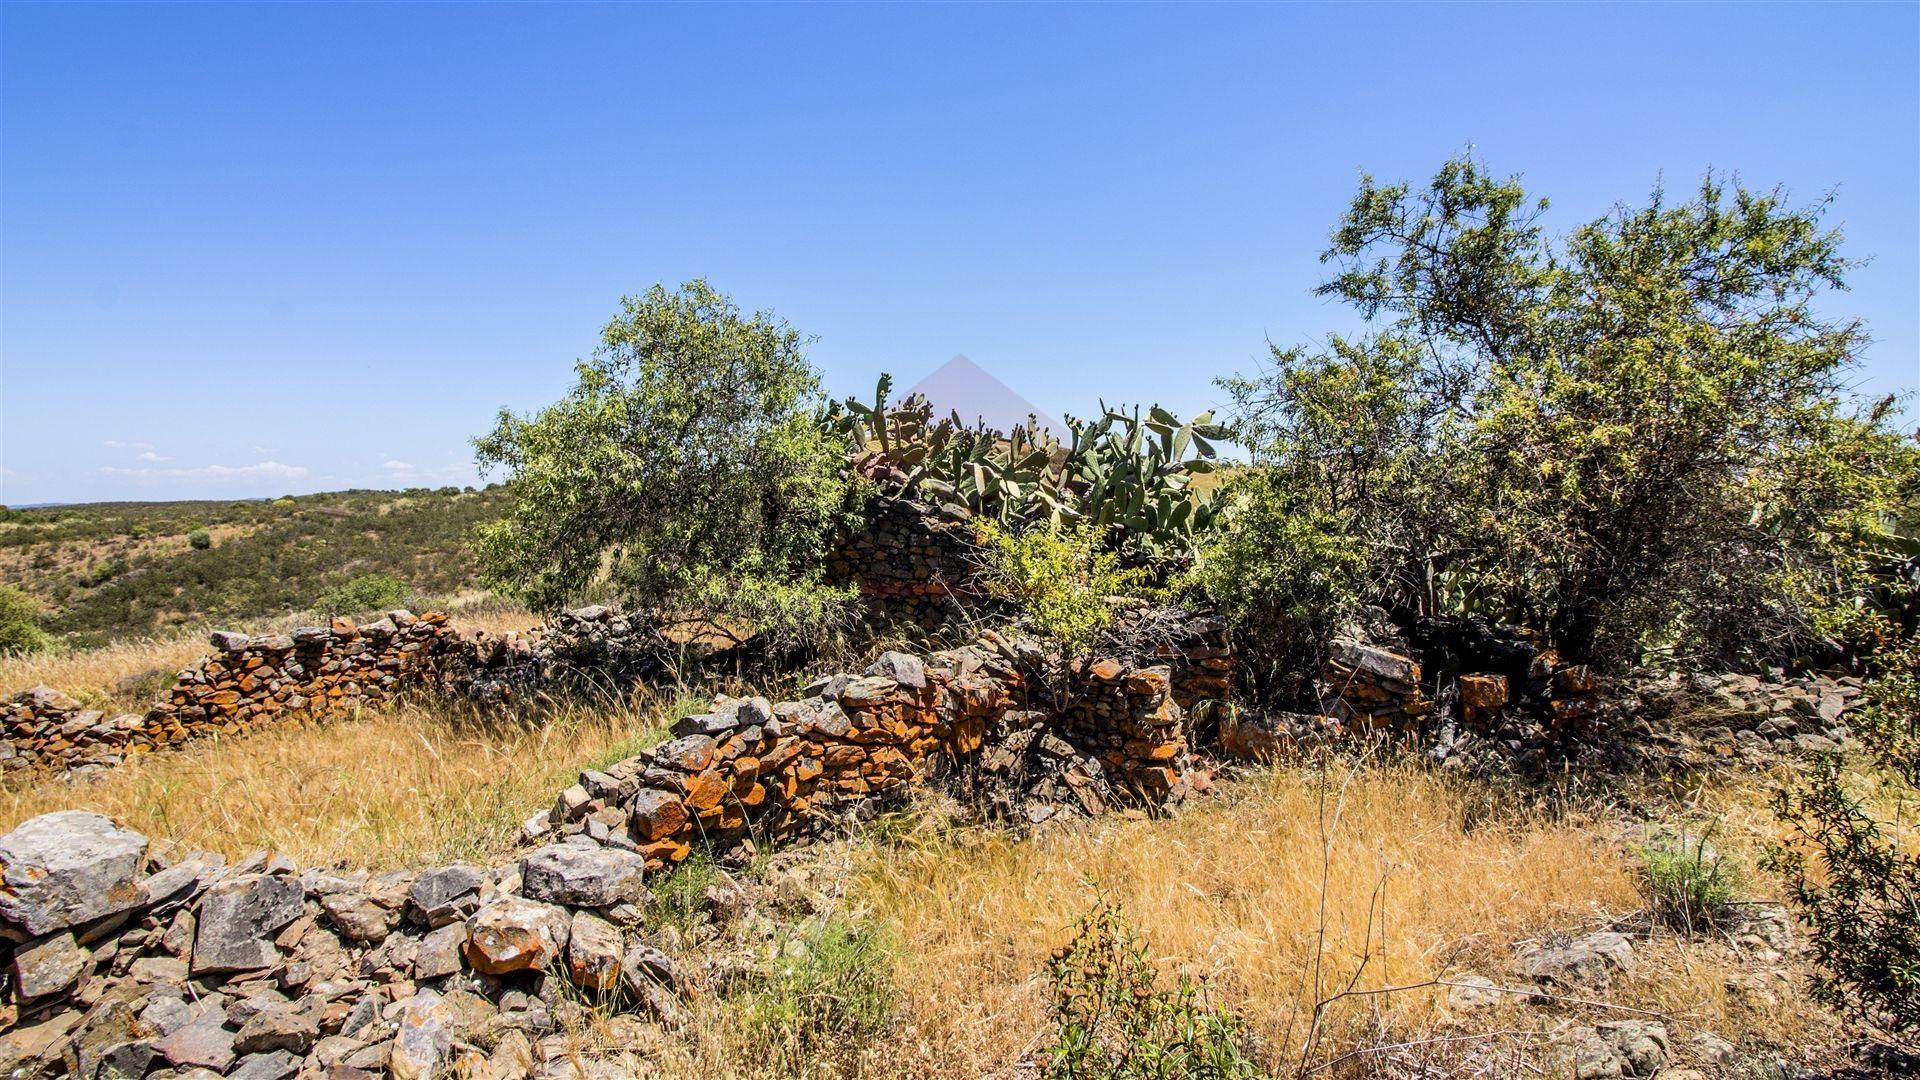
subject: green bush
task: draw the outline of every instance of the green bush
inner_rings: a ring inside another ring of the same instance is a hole
[[[354,615],[403,607],[410,601],[412,594],[408,585],[393,576],[377,573],[357,576],[323,593],[315,603],[316,611],[326,615]]]
[[[27,653],[39,651],[52,645],[52,637],[40,626],[38,605],[31,596],[12,586],[0,585],[0,654]]]
[[[202,528],[197,528],[188,533],[188,542],[190,547],[195,550],[209,550],[212,546],[212,536],[209,530]]]
[[[1267,1075],[1247,1053],[1248,1036],[1240,1019],[1209,1004],[1203,991],[1184,975],[1165,987],[1138,937],[1117,907],[1103,901],[1081,920],[1076,937],[1047,961],[1052,990],[1055,1029],[1052,1044],[1043,1051],[1045,1080],[1233,1080]]]
[[[1834,760],[1819,763],[1809,780],[1776,794],[1775,813],[1792,829],[1788,843],[1770,854],[1766,865],[1785,876],[1789,894],[1809,932],[1817,970],[1812,988],[1819,999],[1899,1043],[1911,1046],[1920,1038],[1920,855],[1898,833],[1898,827],[1875,818],[1865,800],[1849,791]]]
[[[1242,677],[1257,701],[1307,703],[1312,695],[1312,680],[1338,623],[1357,609],[1369,558],[1358,525],[1316,505],[1270,470],[1256,470],[1235,478],[1222,495],[1224,527],[1205,545],[1184,583],[1200,592],[1233,623]]]
[[[1688,934],[1724,923],[1743,877],[1738,866],[1721,855],[1708,834],[1683,832],[1660,836],[1637,848],[1642,874],[1642,886],[1654,919],[1677,931]]]
[[[1858,323],[1822,317],[1817,297],[1844,284],[1851,265],[1821,203],[1806,207],[1709,176],[1688,200],[1661,192],[1554,238],[1540,225],[1546,203],[1466,158],[1451,161],[1423,188],[1364,181],[1323,258],[1337,269],[1319,292],[1352,304],[1370,327],[1323,350],[1275,348],[1269,370],[1225,383],[1233,398],[1232,425],[1257,469],[1271,473],[1275,500],[1327,531],[1326,543],[1360,560],[1363,596],[1404,621],[1428,614],[1479,614],[1535,627],[1572,660],[1620,667],[1656,649],[1701,663],[1789,663],[1828,647],[1827,614],[1857,596],[1863,575],[1885,552],[1890,510],[1920,475],[1920,449],[1890,426],[1890,407],[1853,408],[1847,379],[1866,337]]]
[[[1141,586],[1144,570],[1120,567],[1120,555],[1105,545],[1100,528],[1084,524],[1042,524],[1017,532],[988,521],[977,529],[983,583],[993,597],[1015,604],[1036,633],[1058,645],[1069,657],[1088,654],[1116,616],[1107,598],[1133,593]]]
[[[1791,829],[1788,842],[1770,853],[1766,865],[1785,876],[1791,901],[1809,929],[1817,968],[1814,989],[1821,1000],[1908,1047],[1920,1040],[1920,853],[1915,852],[1905,824],[1883,820],[1874,814],[1868,801],[1843,781],[1838,761],[1826,758],[1805,781],[1775,792],[1774,813]],[[1876,675],[1866,684],[1866,705],[1850,713],[1895,806],[1911,806],[1915,787],[1920,785],[1920,636],[1893,640],[1875,660]]]

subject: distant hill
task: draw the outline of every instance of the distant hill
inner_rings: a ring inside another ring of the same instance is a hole
[[[0,580],[25,589],[43,604],[47,629],[82,647],[179,627],[267,618],[310,607],[327,591],[365,574],[395,577],[419,597],[445,598],[477,585],[468,546],[475,524],[498,517],[506,507],[504,490],[443,488],[396,491],[356,490],[263,500],[97,503],[0,510]],[[196,549],[190,538],[195,529],[206,529],[210,546]]]
[[[932,405],[935,418],[957,413],[964,424],[984,423],[1003,432],[1028,423],[1030,416],[1037,418],[1039,427],[1051,429],[1057,436],[1066,434],[1063,426],[1008,386],[963,355],[957,355],[906,391],[903,397],[917,394],[926,397]]]

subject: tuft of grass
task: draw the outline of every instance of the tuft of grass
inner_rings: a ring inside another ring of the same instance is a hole
[[[893,977],[897,945],[892,936],[876,925],[841,914],[815,920],[784,940],[772,971],[752,990],[746,1013],[750,1040],[759,1045],[770,1075],[832,1075],[851,1065],[848,1071],[861,1072],[858,1063],[877,1046],[896,1021],[897,990]]]
[[[1685,935],[1724,924],[1743,878],[1740,866],[1722,855],[1707,831],[1696,833],[1681,831],[1660,835],[1634,849],[1640,861],[1641,883],[1653,919]]]
[[[689,856],[670,872],[669,876],[652,886],[651,920],[687,931],[703,920],[705,890],[719,879],[718,867],[709,851],[696,848]]]

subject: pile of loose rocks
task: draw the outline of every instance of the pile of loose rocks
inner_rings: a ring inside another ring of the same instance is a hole
[[[1608,708],[1633,719],[1648,751],[1696,765],[1733,761],[1757,764],[1781,755],[1810,755],[1843,751],[1854,742],[1847,716],[1862,701],[1863,683],[1857,676],[1817,674],[1793,679],[1766,679],[1744,674],[1709,675],[1669,673],[1628,686]]]
[[[697,842],[722,848],[810,834],[894,796],[925,777],[955,777],[968,792],[977,773],[1014,776],[1013,762],[1032,745],[1061,748],[1055,758],[1071,763],[1087,792],[1071,799],[1092,812],[1118,805],[1161,805],[1182,798],[1191,786],[1185,715],[1173,698],[1168,666],[1130,667],[1111,660],[1073,665],[1062,673],[1035,643],[988,634],[979,643],[922,658],[888,651],[862,674],[825,676],[805,688],[799,700],[773,704],[762,698],[721,699],[711,711],[677,720],[669,742],[582,778],[525,827],[530,836],[577,836],[641,855],[652,868],[681,861]],[[1033,781],[1052,783],[1062,771],[1037,770]],[[1051,700],[1057,677],[1068,680],[1060,704]]]
[[[0,712],[0,768],[11,770],[92,770],[117,764],[128,756],[178,745],[205,735],[239,733],[277,719],[316,719],[383,702],[430,677],[462,640],[440,612],[416,615],[400,609],[363,626],[345,618],[335,618],[328,627],[300,627],[288,633],[256,637],[220,631],[210,637],[217,653],[180,672],[167,694],[144,714],[109,715],[82,707],[58,692],[41,686],[15,695]]]
[[[559,1023],[584,1000],[621,1001],[672,1022],[692,988],[681,966],[642,932],[644,858],[583,839],[542,846],[514,864],[492,869],[463,865],[381,875],[300,870],[284,858],[259,855],[229,867],[217,856],[169,851],[95,813],[68,811],[35,817],[0,839],[0,933],[6,955],[5,992],[0,999],[0,1076],[276,1079],[298,1075],[335,1077],[526,1076],[534,1062],[556,1056]]]

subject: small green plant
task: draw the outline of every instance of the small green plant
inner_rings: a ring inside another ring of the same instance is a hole
[[[1142,568],[1121,568],[1119,554],[1104,546],[1100,529],[1086,524],[1046,524],[1016,532],[989,521],[978,528],[983,582],[992,596],[1015,604],[1031,623],[1034,631],[1058,644],[1067,655],[1085,655],[1115,618],[1107,598],[1139,592],[1145,572]]]
[[[1689,934],[1724,922],[1742,879],[1740,868],[1721,854],[1707,833],[1680,832],[1657,837],[1636,849],[1641,862],[1642,884],[1653,918],[1678,932]]]
[[[188,533],[188,542],[190,547],[195,550],[209,550],[213,543],[210,531],[205,528],[197,528]]]
[[[1788,893],[1809,931],[1817,970],[1812,986],[1816,997],[1908,1049],[1920,1047],[1920,857],[1899,834],[1897,825],[1877,820],[1863,799],[1846,789],[1834,759],[1820,761],[1804,784],[1776,793],[1774,811],[1793,830],[1788,844],[1770,853],[1766,865],[1786,878]]]
[[[405,583],[390,575],[374,573],[360,575],[323,593],[316,602],[316,609],[325,615],[357,614],[401,606],[410,599],[411,590]]]
[[[1054,1042],[1043,1052],[1045,1080],[1233,1080],[1267,1075],[1245,1051],[1246,1033],[1239,1018],[1208,1003],[1204,991],[1185,975],[1164,987],[1141,941],[1118,907],[1103,901],[1081,919],[1076,937],[1048,960],[1047,968],[1053,990]]]
[[[27,653],[39,651],[51,646],[53,638],[39,625],[39,607],[32,597],[16,587],[0,585],[0,654]]]
[[[751,1001],[749,1019],[775,1048],[774,1075],[790,1075],[813,1069],[825,1059],[854,1057],[893,1027],[897,992],[892,976],[895,944],[880,928],[832,916],[809,931],[786,940],[772,973],[758,986]]]
[[[651,920],[687,930],[701,921],[704,910],[704,901],[706,890],[718,880],[719,870],[710,852],[697,849],[673,869],[669,876],[652,888]]]

